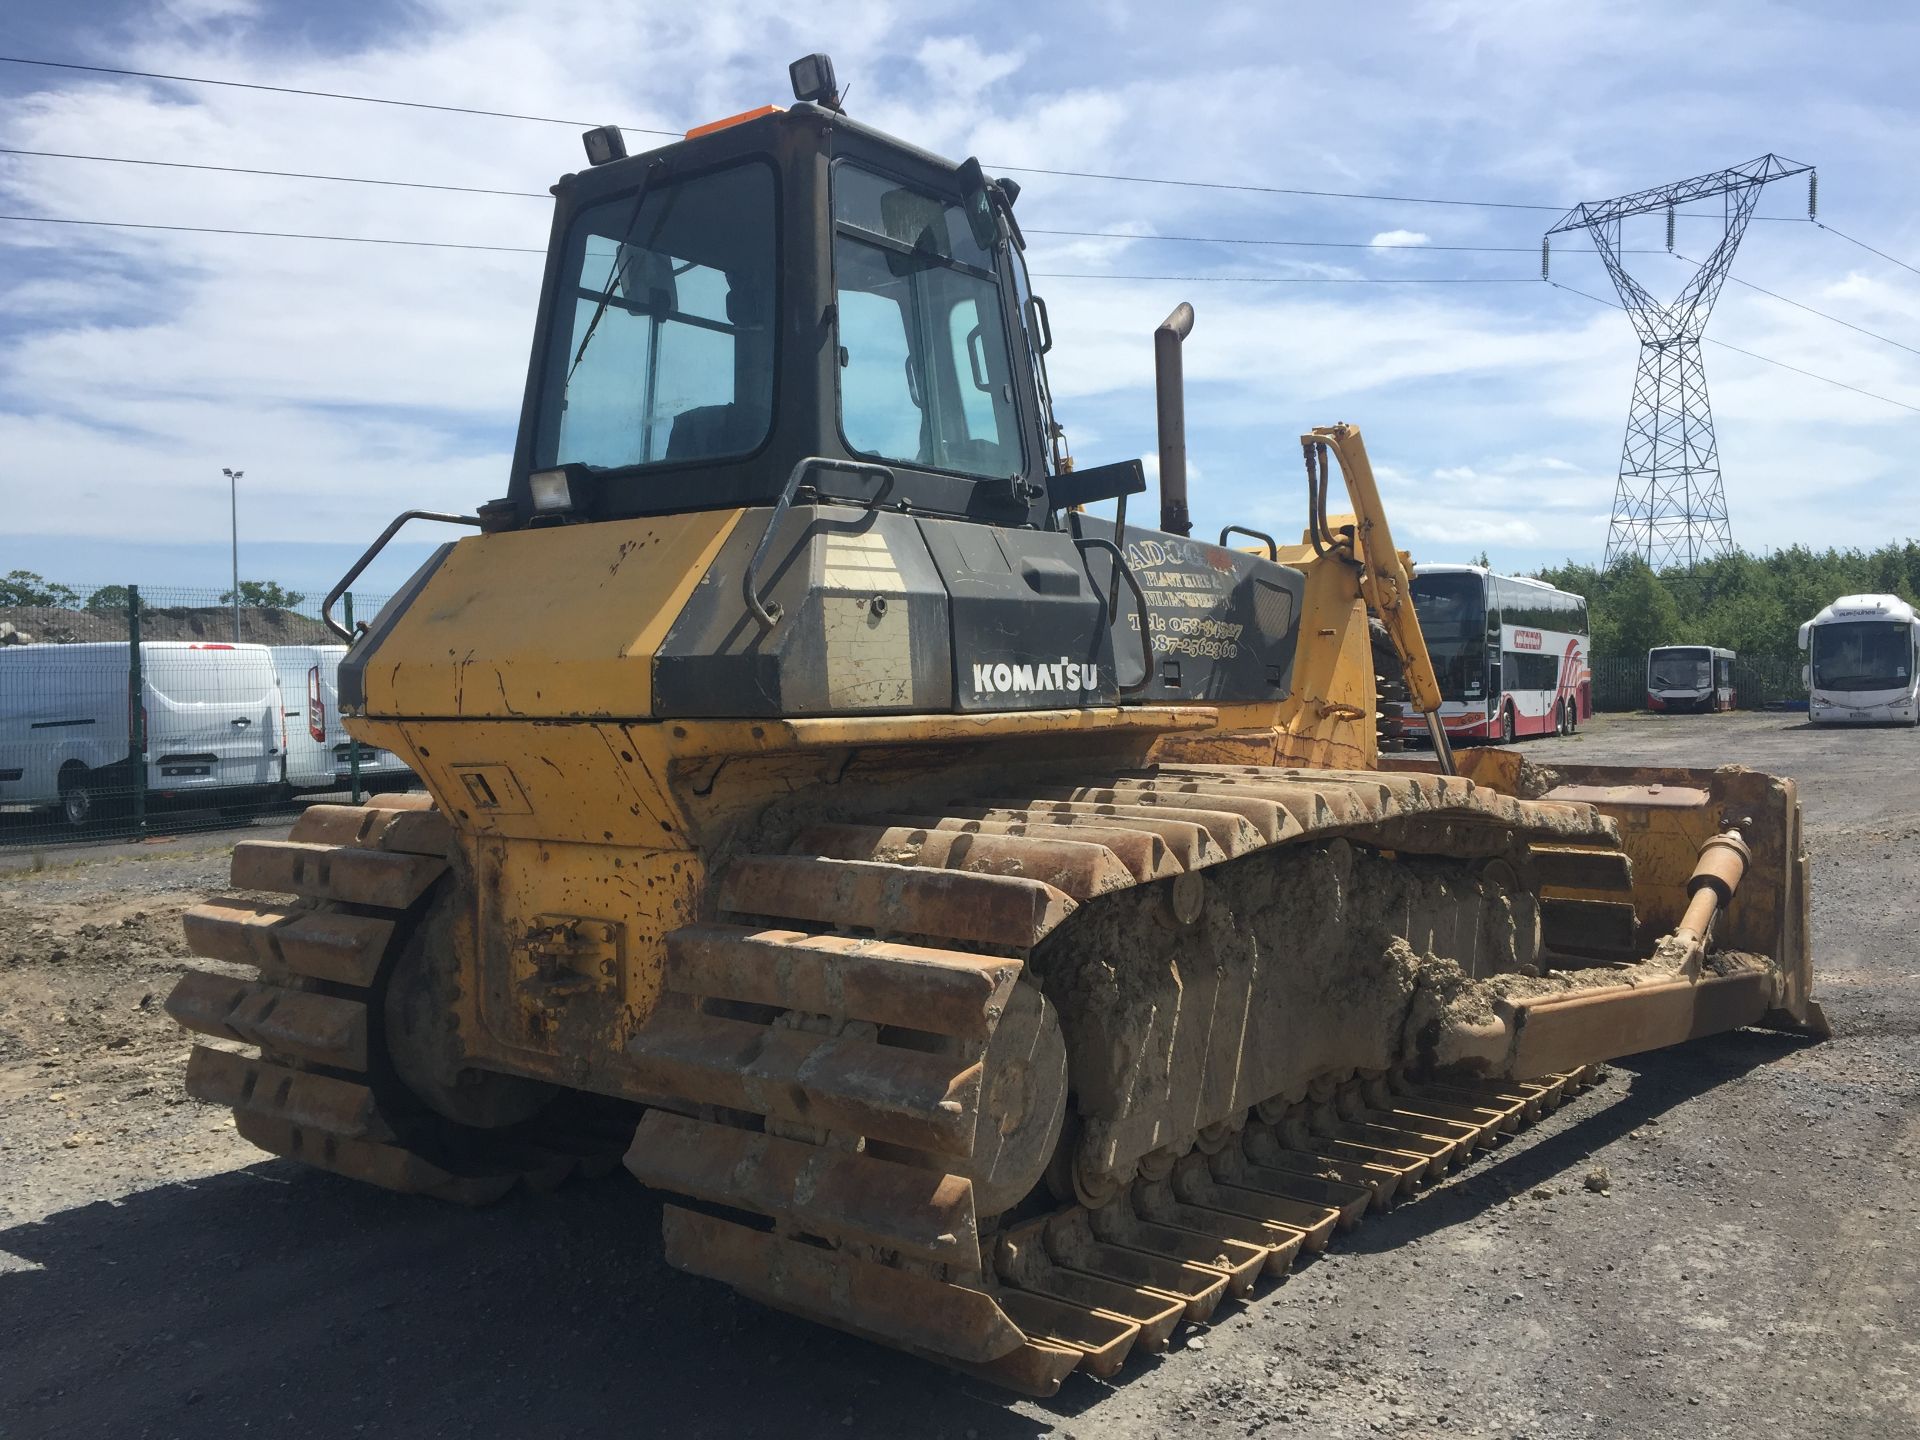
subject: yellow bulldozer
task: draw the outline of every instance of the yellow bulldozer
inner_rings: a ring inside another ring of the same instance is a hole
[[[508,495],[454,520],[480,532],[441,547],[350,642],[338,689],[352,736],[406,757],[428,792],[306,810],[287,839],[239,843],[228,896],[188,913],[189,943],[225,966],[186,974],[167,1008],[195,1033],[186,1084],[263,1150],[393,1189],[473,1203],[619,1161],[664,1194],[667,1259],[763,1302],[1044,1396],[1076,1369],[1104,1376],[1585,1088],[1606,1060],[1749,1024],[1825,1033],[1810,987],[1807,870],[1794,785],[1752,771],[1540,767],[1498,748],[1451,752],[1408,578],[1354,427],[1306,432],[1307,522],[1298,545],[1191,537],[1179,357],[1193,314],[1183,305],[1158,329],[1159,528],[1128,518],[1142,463],[1073,467],[1051,408],[1047,307],[1029,286],[1013,182],[926,153],[846,116],[823,55],[793,66],[795,103],[743,113],[632,157],[612,127],[587,133],[588,169],[561,179]],[[1370,615],[1384,624],[1433,753],[1380,755]],[[335,587],[333,605],[411,511]],[[1351,513],[1328,509],[1338,473]]]

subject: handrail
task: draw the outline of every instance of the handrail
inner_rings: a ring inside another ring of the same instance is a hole
[[[329,630],[350,646],[355,640],[353,632],[335,621],[332,615],[334,605],[398,531],[411,521],[417,519],[476,527],[482,524],[480,517],[418,510],[409,510],[397,516],[328,594],[323,602],[321,618]]]
[[[1229,535],[1236,533],[1262,541],[1267,545],[1270,561],[1278,562],[1278,550],[1277,543],[1271,535],[1241,525],[1231,524],[1222,529],[1218,543],[1222,548],[1226,546]]]
[[[1144,593],[1123,552],[1114,542],[1103,537],[1075,537],[1074,543],[1078,549],[1097,548],[1110,552],[1115,559],[1115,573],[1124,579],[1138,606],[1143,665],[1143,675],[1140,683],[1129,685],[1120,685],[1116,671],[1116,689],[1123,694],[1132,694],[1146,689],[1152,680],[1154,670],[1151,637],[1147,628],[1148,608]],[[1110,594],[1107,610],[1109,626],[1119,613],[1117,594]]]
[[[763,603],[758,595],[757,576],[775,534],[793,502],[794,496],[804,475],[811,469],[837,470],[845,473],[871,475],[891,483],[894,479],[894,472],[887,466],[811,455],[801,460],[794,466],[781,490],[768,524],[750,559],[743,577],[743,591],[746,605],[764,629],[771,630],[782,613],[778,603]]]

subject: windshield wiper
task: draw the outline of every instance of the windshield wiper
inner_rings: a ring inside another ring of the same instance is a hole
[[[616,248],[609,275],[569,369],[563,392],[568,388],[624,275],[624,267],[629,243],[655,176],[664,166],[664,162],[656,160],[643,171],[627,222]]]

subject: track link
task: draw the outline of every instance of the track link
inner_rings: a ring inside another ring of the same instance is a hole
[[[391,1190],[475,1205],[497,1200],[518,1184],[545,1189],[579,1172],[603,1173],[615,1167],[630,1131],[576,1120],[484,1131],[443,1121],[408,1096],[381,1052],[383,984],[398,950],[447,870],[452,838],[447,823],[424,796],[377,796],[362,807],[319,805],[308,808],[285,841],[243,841],[235,848],[230,881],[238,890],[283,892],[283,902],[222,897],[191,909],[185,917],[186,940],[197,954],[258,970],[253,980],[210,971],[187,971],[164,1003],[181,1026],[220,1044],[196,1043],[189,1056],[185,1087],[193,1098],[231,1108],[238,1133],[262,1150]]]
[[[1589,1071],[1513,1083],[1414,1084],[1397,1074],[1329,1080],[1305,1100],[1274,1100],[1149,1157],[1131,1184],[1038,1210],[994,1194],[992,1145],[1005,1098],[990,1092],[988,1056],[1030,984],[1024,958],[1075,910],[1128,888],[1196,873],[1245,855],[1306,840],[1352,838],[1401,852],[1486,858],[1534,845],[1617,853],[1618,832],[1590,807],[1525,802],[1446,776],[1173,765],[1117,774],[1072,777],[1015,795],[982,794],[939,813],[860,816],[804,827],[787,853],[736,857],[717,884],[718,916],[667,936],[666,1000],[629,1047],[648,1089],[682,1099],[686,1113],[652,1110],[642,1120],[626,1163],[647,1184],[758,1222],[672,1204],[664,1212],[668,1261],[767,1303],[1044,1397],[1076,1369],[1103,1378],[1289,1268],[1374,1212],[1438,1179],[1586,1087]],[[1056,1195],[1077,1188],[1050,1175]]]

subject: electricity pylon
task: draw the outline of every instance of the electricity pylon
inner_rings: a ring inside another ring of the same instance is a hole
[[[1813,216],[1816,196],[1812,168],[1769,153],[1747,164],[1608,200],[1575,205],[1543,238],[1543,278],[1552,235],[1583,229],[1590,233],[1641,343],[1605,554],[1608,568],[1622,555],[1638,554],[1656,571],[1679,566],[1691,572],[1697,561],[1732,551],[1733,544],[1701,353],[1705,326],[1764,185],[1800,173],[1809,173],[1809,215]],[[1622,259],[1621,226],[1626,218],[1665,211],[1668,251],[1673,249],[1676,206],[1718,197],[1723,201],[1724,231],[1717,245],[1671,303],[1661,304],[1629,274]]]

